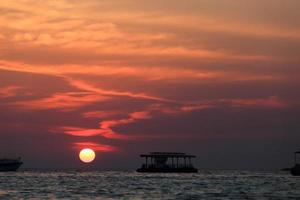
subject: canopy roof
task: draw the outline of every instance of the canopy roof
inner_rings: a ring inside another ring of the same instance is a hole
[[[144,157],[195,157],[197,156],[186,154],[187,153],[175,152],[151,152],[148,154],[142,154],[139,156]]]

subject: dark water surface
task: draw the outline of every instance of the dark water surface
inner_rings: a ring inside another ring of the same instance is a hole
[[[141,174],[134,172],[83,172],[69,171],[53,172],[25,171],[14,173],[0,173],[0,199],[181,199],[257,199],[261,200],[266,199],[276,199],[280,200],[285,199],[300,199],[300,177],[294,177],[286,173],[236,171],[211,171],[201,172],[197,174]]]

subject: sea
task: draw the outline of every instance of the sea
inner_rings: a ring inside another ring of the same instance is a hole
[[[191,199],[219,200],[234,199],[240,200],[245,199],[262,200],[266,199],[279,200],[289,199],[300,200],[300,177],[291,176],[288,172],[252,171],[222,170],[211,171],[207,170],[194,174],[165,174],[161,173],[153,174],[147,174],[130,171],[92,171],[88,172],[78,171],[32,171],[6,172],[0,173],[0,199],[103,199],[176,199],[180,200]]]

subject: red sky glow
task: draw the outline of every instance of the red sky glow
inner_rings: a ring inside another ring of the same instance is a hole
[[[107,169],[121,162],[123,168],[135,168],[139,154],[151,151],[182,151],[196,154],[203,167],[222,168],[246,167],[254,168],[283,167],[284,162],[289,162],[289,153],[300,147],[300,95],[299,91],[300,83],[300,2],[295,0],[253,0],[249,1],[219,0],[156,1],[144,0],[89,0],[83,1],[63,0],[59,1],[45,0],[12,0],[0,2],[0,149],[3,155],[24,157],[27,167],[79,167],[76,151],[82,148],[91,148],[101,155],[94,164]],[[227,165],[211,159],[219,156],[219,160],[230,160]]]

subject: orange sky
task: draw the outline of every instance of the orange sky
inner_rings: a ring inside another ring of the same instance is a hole
[[[120,155],[134,155],[145,151],[160,150],[178,150],[199,153],[204,151],[211,154],[215,153],[209,147],[199,148],[206,141],[223,141],[223,148],[234,151],[231,142],[240,142],[251,141],[256,144],[290,147],[296,147],[295,141],[299,141],[299,105],[300,43],[300,14],[298,10],[300,2],[296,0],[254,0],[250,1],[222,0],[153,1],[147,0],[90,0],[82,1],[76,0],[46,1],[32,0],[13,0],[0,2],[0,102],[1,150],[9,154],[24,154],[33,164],[42,154],[33,151],[34,146],[54,160],[61,160],[65,153],[70,157],[81,147],[92,147],[99,153],[116,155],[114,162],[118,161]],[[250,145],[245,154],[258,148]],[[175,141],[167,148],[168,137]],[[294,151],[285,147],[285,151]],[[284,155],[283,151],[276,154]],[[181,139],[187,142],[181,144]],[[270,140],[276,140],[273,145]],[[15,144],[20,147],[12,148]],[[272,160],[273,164],[279,161]],[[254,153],[262,153],[258,150]]]

